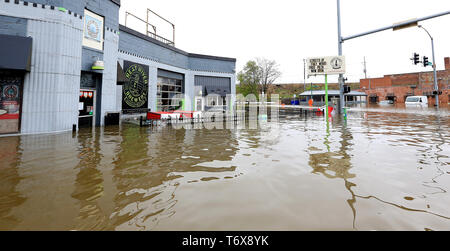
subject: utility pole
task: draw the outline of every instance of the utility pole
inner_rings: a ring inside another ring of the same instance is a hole
[[[303,59],[304,67],[304,91],[306,91],[306,59]]]
[[[421,25],[417,26],[420,28],[421,28],[426,31],[430,38],[431,38],[432,50],[433,63],[434,77],[434,86],[436,94],[435,97],[436,104],[434,105],[437,107],[439,107],[439,89],[437,77],[436,62],[435,57],[434,40],[430,33],[429,33],[427,29],[426,29]]]
[[[342,45],[343,41],[341,33],[341,21],[340,4],[340,0],[337,0],[337,8],[338,28],[338,55],[340,56],[344,55],[342,53]],[[344,78],[343,74],[339,74],[339,81],[338,79],[340,91],[339,95],[340,99],[338,112],[341,114],[342,113],[345,106],[344,93]]]

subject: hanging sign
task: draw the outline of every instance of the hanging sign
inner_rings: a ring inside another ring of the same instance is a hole
[[[101,16],[88,10],[84,10],[84,25],[83,34],[84,32],[83,41],[83,46],[85,46],[102,51],[103,51],[104,31],[104,17]]]
[[[140,64],[127,61],[124,61],[124,66],[125,74],[127,81],[123,86],[122,101],[122,109],[130,112],[148,108],[148,102],[149,80],[149,67],[145,65]]]
[[[325,75],[330,75],[345,74],[346,72],[345,56],[333,56],[331,57],[323,57],[311,58],[307,59],[307,72],[308,76]]]

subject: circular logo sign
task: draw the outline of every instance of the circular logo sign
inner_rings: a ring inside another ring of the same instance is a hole
[[[131,65],[127,70],[125,74],[128,82],[124,84],[123,89],[124,87],[124,100],[127,105],[133,108],[140,108],[147,102],[148,92],[148,78],[147,74],[142,66],[138,65]]]
[[[18,87],[14,85],[8,85],[10,86],[6,86],[3,91],[3,96],[6,98],[4,99],[10,100],[17,99],[18,97]]]
[[[99,27],[96,21],[91,20],[87,22],[87,31],[90,38],[97,39],[98,35],[100,31]]]
[[[332,68],[336,70],[341,69],[343,65],[343,61],[340,58],[336,57],[331,60],[331,64]]]

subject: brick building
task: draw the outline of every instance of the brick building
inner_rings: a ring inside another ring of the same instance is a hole
[[[433,71],[426,72],[421,72],[401,74],[387,75],[381,78],[361,79],[360,84],[360,90],[367,94],[370,102],[378,102],[384,100],[391,100],[403,103],[408,96],[428,96],[430,105],[431,104],[435,103],[435,98],[433,94],[434,88],[434,84]],[[439,89],[443,93],[438,97],[441,104],[450,103],[450,84],[449,80],[450,76],[450,58],[448,57],[444,59],[445,61],[445,70],[437,71]]]

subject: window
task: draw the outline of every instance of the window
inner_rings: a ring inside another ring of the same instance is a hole
[[[420,99],[417,97],[408,97],[406,101],[407,102],[420,102]]]
[[[178,79],[174,79],[166,77],[162,77],[158,77],[157,90],[157,101],[158,111],[169,111],[178,110],[182,108],[182,104],[183,100],[182,95],[183,80]]]

